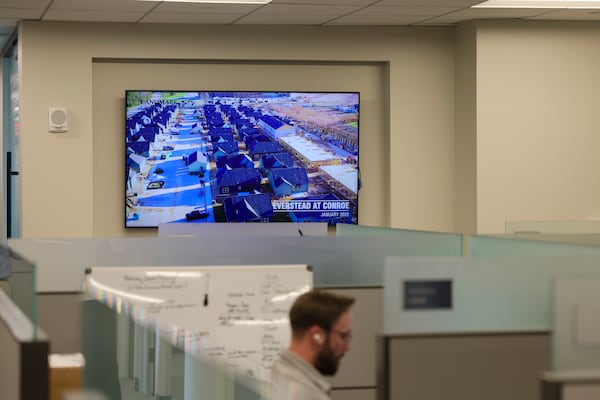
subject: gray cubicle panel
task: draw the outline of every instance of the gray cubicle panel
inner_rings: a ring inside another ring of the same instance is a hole
[[[28,318],[34,318],[33,301],[36,291],[34,285],[34,264],[24,259],[11,258],[11,263],[12,273],[9,280],[12,290],[12,299],[17,306],[23,311]]]
[[[581,370],[577,371],[564,371],[560,372],[548,371],[543,374],[541,378],[542,388],[542,400],[596,400],[600,398],[600,371],[594,370]]]
[[[0,400],[46,400],[49,396],[49,374],[48,361],[49,343],[46,336],[15,304],[4,292],[0,291],[0,355]]]
[[[349,288],[343,289],[337,288],[329,290],[355,298],[352,314],[352,325],[353,337],[350,347],[350,351],[342,358],[340,368],[337,375],[330,379],[332,386],[332,400],[376,400],[376,367],[377,363],[376,354],[377,338],[383,327],[383,288]]]
[[[378,400],[401,399],[440,400],[532,400],[541,398],[540,379],[542,372],[550,368],[551,358],[551,340],[549,331],[522,331],[518,332],[501,332],[436,334],[422,335],[414,334],[381,336],[378,340]]]

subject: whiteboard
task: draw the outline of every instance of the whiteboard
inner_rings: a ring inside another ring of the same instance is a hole
[[[190,353],[246,376],[265,381],[269,379],[270,370],[280,351],[288,346],[291,334],[289,324],[288,311],[296,297],[312,288],[313,281],[312,268],[306,265],[285,265],[245,266],[142,267],[93,267],[86,270],[85,290],[99,301],[121,313],[125,313],[143,326],[156,326],[164,339]]]

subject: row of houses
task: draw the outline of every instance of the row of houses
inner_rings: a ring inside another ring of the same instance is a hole
[[[296,128],[272,115],[264,115],[249,107],[240,105],[236,108],[230,105],[221,105],[214,109],[214,113],[223,112],[222,119],[229,122],[224,124],[225,130],[209,129],[208,140],[211,143],[217,169],[213,195],[218,202],[222,202],[226,220],[235,222],[252,221],[264,222],[272,220],[275,214],[272,199],[291,197],[297,194],[309,192],[309,178],[305,168],[296,166],[292,152],[294,145],[281,146],[280,139],[296,136]],[[312,221],[316,214],[309,211],[287,211],[290,220],[299,222]],[[339,200],[332,194],[309,197],[310,200]],[[324,154],[320,162],[326,164],[333,158],[331,154]],[[345,222],[336,217],[332,217],[332,222]],[[266,177],[268,184],[267,189],[263,183]],[[246,153],[239,150],[245,149]]]

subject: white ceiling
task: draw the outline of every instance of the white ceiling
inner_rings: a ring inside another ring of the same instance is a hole
[[[471,6],[484,0],[274,0],[267,5],[177,3],[168,2],[125,0],[0,0],[0,49],[4,47],[5,42],[20,20],[51,21],[89,21],[145,23],[226,24],[340,25],[451,25],[472,19],[501,18],[560,20],[600,20],[600,10],[549,9],[529,8],[507,9],[472,9]]]

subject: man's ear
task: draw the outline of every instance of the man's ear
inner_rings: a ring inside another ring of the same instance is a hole
[[[315,333],[313,336],[314,340],[319,344],[321,344],[323,343],[323,339],[321,334],[319,333]]]
[[[314,326],[309,329],[308,335],[310,340],[320,345],[323,344],[325,339],[323,330],[319,327],[318,326]]]

